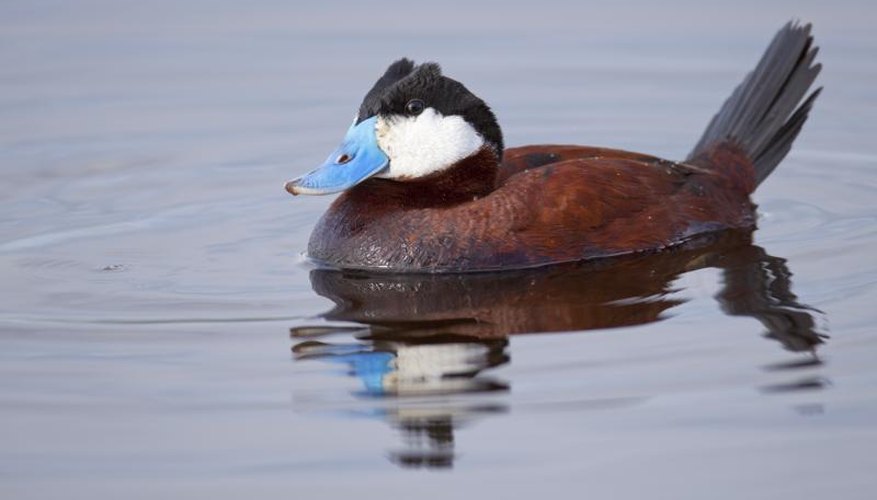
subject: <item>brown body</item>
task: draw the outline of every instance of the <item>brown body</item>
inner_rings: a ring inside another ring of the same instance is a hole
[[[620,150],[578,146],[530,146],[506,149],[501,165],[487,149],[439,174],[408,183],[371,179],[340,195],[320,221],[311,237],[309,252],[313,258],[342,267],[405,271],[446,272],[522,268],[662,249],[685,242],[696,235],[728,228],[750,228],[755,226],[754,206],[748,197],[757,184],[754,167],[742,151],[726,142],[684,164]]]

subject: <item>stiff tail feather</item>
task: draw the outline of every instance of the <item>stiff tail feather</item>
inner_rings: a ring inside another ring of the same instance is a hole
[[[777,33],[754,70],[745,77],[713,118],[686,161],[695,164],[704,161],[711,149],[727,144],[740,148],[754,165],[757,185],[765,180],[787,154],[806,120],[814,102],[823,88],[817,89],[804,98],[821,69],[821,64],[813,64],[819,48],[814,46],[810,23],[803,26],[795,22],[789,22]]]

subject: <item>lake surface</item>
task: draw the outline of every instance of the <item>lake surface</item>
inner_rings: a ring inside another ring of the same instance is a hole
[[[728,2],[618,3],[611,7],[559,3],[451,2],[425,7],[403,2],[323,3],[307,7],[288,2],[4,2],[0,7],[0,490],[2,498],[385,498],[391,494],[426,498],[534,498],[873,498],[877,480],[877,257],[877,37],[870,2]],[[756,61],[776,30],[794,15],[814,24],[825,89],[791,154],[756,194],[761,226],[753,235],[729,235],[669,254],[537,271],[463,277],[381,277],[316,270],[302,258],[311,228],[332,199],[288,196],[282,182],[320,163],[341,138],[364,93],[390,61],[402,56],[435,61],[494,107],[509,145],[552,142],[603,145],[682,159],[729,92]]]

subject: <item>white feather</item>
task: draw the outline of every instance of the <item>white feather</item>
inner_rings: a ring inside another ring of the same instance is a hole
[[[410,179],[422,177],[446,169],[457,162],[474,154],[484,145],[484,139],[474,128],[460,116],[444,116],[431,108],[427,108],[417,116],[402,116],[378,117],[376,125],[376,133],[378,145],[390,159],[388,171],[379,176],[391,179]]]

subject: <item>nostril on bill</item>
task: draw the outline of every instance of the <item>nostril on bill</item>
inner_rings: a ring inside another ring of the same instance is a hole
[[[338,156],[336,160],[336,164],[345,164],[352,160],[353,158],[352,156],[345,153]]]

